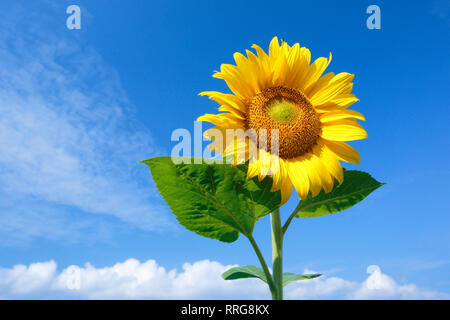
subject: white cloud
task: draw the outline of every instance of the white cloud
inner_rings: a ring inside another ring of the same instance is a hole
[[[135,118],[132,107],[125,94],[116,71],[107,66],[93,48],[78,46],[76,37],[69,39],[66,33],[45,29],[45,16],[34,16],[31,20],[27,11],[15,6],[12,13],[1,13],[0,24],[3,31],[0,36],[0,233],[2,244],[41,237],[54,238],[73,238],[107,223],[90,214],[102,214],[112,216],[145,229],[153,229],[166,225],[165,208],[157,206],[156,190],[151,185],[148,169],[137,161],[146,159],[157,153],[150,134]]]
[[[18,265],[8,269],[0,269],[0,296],[11,298],[33,297],[99,299],[270,299],[267,285],[256,279],[249,279],[226,281],[221,278],[221,274],[233,265],[226,266],[214,261],[205,260],[183,264],[181,272],[175,269],[168,270],[161,266],[154,260],[142,262],[132,258],[112,266],[98,268],[88,263],[82,267],[73,265],[58,272],[54,261],[35,263],[28,266]],[[378,266],[369,266],[370,276],[363,282],[351,281],[336,277],[323,276],[315,279],[295,282],[288,285],[285,289],[286,299],[440,299],[448,299],[450,295],[421,288],[413,284],[400,285],[387,275],[382,273]],[[304,273],[313,273],[310,269]]]
[[[348,298],[347,296],[349,292],[353,292],[358,287],[358,283],[335,277],[331,277],[321,276],[321,277],[292,284],[286,287],[286,292],[285,294],[287,299],[315,299],[338,298]],[[305,274],[317,273],[317,272],[310,270],[305,270]]]
[[[4,290],[6,289],[12,294],[22,295],[34,292],[39,290],[46,286],[53,279],[57,267],[55,262],[53,260],[48,262],[30,264],[29,266],[21,265],[17,265],[10,269],[0,269],[0,290]]]
[[[393,279],[387,275],[382,273],[380,268],[375,265],[367,267],[367,273],[371,275],[360,285],[358,289],[350,294],[350,297],[356,299],[384,299],[388,298],[407,299],[430,299],[435,298],[440,295],[433,291],[418,288],[415,284],[398,285]]]
[[[264,285],[253,279],[244,284],[237,282],[228,282],[223,280],[220,275],[232,266],[224,266],[217,262],[206,260],[193,263],[187,263],[183,264],[181,273],[175,270],[167,270],[163,267],[158,265],[154,259],[142,263],[134,259],[129,259],[122,263],[118,263],[111,267],[96,268],[89,264],[81,268],[75,267],[63,270],[55,279],[52,289],[67,292],[67,284],[74,283],[79,285],[79,290],[72,290],[71,294],[88,298],[127,298],[138,299],[142,298],[159,299],[181,299],[186,298],[199,299],[203,298],[210,299],[226,298],[230,296],[247,297],[264,297]]]

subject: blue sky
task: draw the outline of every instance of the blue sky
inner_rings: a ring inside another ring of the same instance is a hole
[[[365,127],[370,138],[352,143],[363,157],[359,166],[345,165],[369,172],[380,181],[388,183],[361,203],[345,212],[316,219],[295,220],[285,239],[285,269],[290,272],[317,271],[325,273],[327,277],[304,286],[294,285],[287,295],[292,298],[413,297],[448,297],[450,293],[450,242],[448,142],[449,6],[447,1],[413,2],[408,1],[340,2],[279,1],[275,4],[262,1],[126,1],[96,0],[87,1],[3,1],[0,5],[0,106],[0,272],[0,297],[109,297],[104,293],[89,289],[67,292],[58,284],[68,266],[93,265],[82,270],[95,273],[128,260],[127,267],[108,270],[140,268],[150,274],[162,270],[144,262],[150,260],[165,270],[163,284],[153,282],[141,292],[130,293],[127,297],[148,297],[148,291],[168,290],[167,297],[215,297],[214,278],[195,293],[186,283],[186,296],[170,295],[173,278],[168,271],[176,268],[180,282],[196,270],[214,270],[214,275],[229,265],[258,264],[245,237],[229,245],[201,237],[179,226],[155,188],[147,167],[136,162],[157,155],[169,155],[174,143],[170,141],[172,130],[179,128],[192,129],[197,116],[216,111],[215,103],[196,94],[205,90],[227,91],[225,83],[210,76],[223,63],[233,63],[232,53],[249,49],[254,42],[266,49],[273,36],[308,47],[314,58],[334,54],[329,71],[355,73],[354,91],[360,100],[353,108],[366,115]],[[248,290],[249,282],[224,284],[216,283],[223,286],[224,298],[265,297],[264,288]],[[267,257],[270,253],[269,220],[267,216],[258,223],[255,235]],[[82,30],[67,30],[66,25],[66,7],[72,4],[81,6]],[[366,7],[376,3],[381,9],[381,30],[366,29]],[[363,286],[373,275],[385,277],[386,290],[376,295],[364,293]],[[282,209],[284,218],[295,208],[297,199],[293,197]],[[381,270],[368,275],[365,268],[376,264]],[[18,289],[24,283],[37,283],[27,291]],[[99,276],[95,288],[108,285]]]

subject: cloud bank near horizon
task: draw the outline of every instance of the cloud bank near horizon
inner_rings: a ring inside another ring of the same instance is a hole
[[[222,272],[237,265],[224,265],[216,261],[204,260],[191,263],[183,263],[181,271],[174,269],[168,270],[153,260],[142,262],[135,259],[129,259],[111,266],[96,267],[89,263],[82,266],[72,265],[58,272],[56,261],[39,262],[28,265],[16,265],[10,268],[0,268],[0,295],[3,299],[40,297],[58,299],[271,299],[267,286],[258,279],[245,279],[225,282],[221,277]],[[380,267],[373,265],[367,268],[368,277],[362,282],[352,281],[337,277],[322,276],[311,280],[298,281],[285,287],[285,299],[449,299],[450,295],[418,287],[413,284],[400,284],[381,271]],[[311,269],[303,273],[314,273]]]

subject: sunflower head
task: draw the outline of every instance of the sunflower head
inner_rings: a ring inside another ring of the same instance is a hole
[[[222,153],[226,156],[236,155],[238,150],[244,151],[244,156],[238,157],[240,161],[250,161],[247,176],[262,179],[268,174],[273,174],[273,191],[281,190],[283,204],[288,200],[294,186],[301,200],[309,195],[315,196],[323,189],[326,193],[332,190],[335,180],[342,184],[343,170],[339,160],[358,164],[360,159],[358,152],[344,141],[367,138],[367,134],[357,120],[365,120],[364,116],[347,108],[358,100],[352,92],[353,75],[348,73],[324,73],[330,62],[331,58],[320,57],[312,63],[310,51],[297,43],[291,46],[275,37],[270,43],[268,55],[258,45],[252,45],[257,54],[247,50],[247,57],[239,53],[233,54],[237,65],[221,64],[221,70],[212,76],[225,80],[232,93],[201,92],[220,104],[219,110],[224,113],[203,115],[196,120],[211,122],[216,126],[205,132],[205,136],[215,140],[211,131],[224,132],[230,129],[257,132],[245,140],[225,139],[217,141],[209,146],[213,151]],[[248,151],[252,145],[259,151],[256,155]],[[261,143],[261,138],[273,143]]]
[[[278,146],[280,157],[287,159],[296,157],[308,153],[312,148],[319,136],[321,127],[319,116],[307,98],[298,90],[281,86],[278,86],[265,89],[256,95],[251,101],[249,105],[246,120],[246,129],[254,129],[257,133],[261,129],[267,129],[269,142],[272,129],[278,130],[279,136]],[[272,150],[268,145],[268,151]]]

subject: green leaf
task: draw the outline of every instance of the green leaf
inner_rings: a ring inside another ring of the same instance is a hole
[[[258,278],[267,283],[267,279],[262,269],[258,267],[249,265],[251,266],[236,267],[228,270],[222,274],[223,279],[228,280],[233,280],[247,278]]]
[[[177,165],[172,161],[171,157],[156,157],[142,162],[148,165],[154,180],[158,189],[181,225],[200,235],[226,242],[236,241],[240,232],[248,237],[252,234],[256,220],[277,209],[281,201],[281,191],[271,192],[272,180],[268,177],[259,182],[257,178],[251,179],[246,179],[247,165],[242,165],[233,167],[228,164],[208,164],[204,163],[194,164],[193,158],[175,158]]]
[[[294,281],[312,279],[320,276],[323,274],[307,274],[301,275],[290,273],[283,273],[283,286],[284,286]]]
[[[244,266],[242,267],[238,267],[232,268],[228,270],[222,274],[223,279],[228,280],[232,280],[248,278],[258,278],[267,283],[267,279],[262,269],[258,267],[254,266]],[[284,286],[294,281],[304,280],[311,279],[321,276],[321,274],[309,274],[301,275],[290,273],[283,273],[283,286]]]
[[[343,183],[339,186],[336,185],[331,192],[327,194],[323,190],[315,197],[311,197],[311,193],[305,200],[301,201],[295,210],[296,214],[296,217],[303,218],[318,217],[342,211],[353,206],[368,196],[372,192],[384,184],[377,181],[369,174],[361,171],[351,170],[344,170],[344,178]]]

